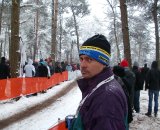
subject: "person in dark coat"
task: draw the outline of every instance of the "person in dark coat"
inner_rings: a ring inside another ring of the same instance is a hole
[[[37,77],[47,77],[49,80],[50,76],[50,73],[48,68],[47,67],[47,63],[42,59],[41,59],[38,66],[36,74]],[[46,90],[42,90],[41,93],[46,93]]]
[[[55,65],[55,73],[62,73],[63,71],[62,72],[62,67],[60,62],[56,62]]]
[[[127,99],[128,109],[128,124],[132,122],[133,120],[132,109],[130,101],[129,89],[130,87],[128,83],[124,77],[125,77],[125,72],[123,67],[119,66],[114,66],[113,69],[113,73],[115,74],[115,78],[122,87]]]
[[[128,88],[130,97],[130,102],[133,109],[134,104],[133,106],[134,100],[134,93],[135,79],[136,81],[135,75],[129,67],[129,64],[127,60],[125,59],[123,59],[120,64],[120,66],[124,68],[125,72],[125,74],[124,78],[127,83],[129,87],[128,86],[129,90]]]
[[[53,75],[54,73],[54,67],[52,62],[50,62],[49,61],[48,66],[50,70],[50,74]]]
[[[148,90],[149,99],[148,106],[148,112],[145,114],[150,117],[152,113],[152,105],[153,95],[154,97],[154,115],[156,118],[158,111],[158,102],[160,87],[160,70],[158,68],[158,63],[157,61],[153,61],[151,66],[151,70],[148,71],[146,79],[145,90],[149,89]]]
[[[1,58],[0,69],[0,79],[6,79],[11,77],[10,74],[10,69],[9,65],[6,64],[6,58],[4,57]]]
[[[41,59],[38,66],[37,71],[37,75],[35,76],[40,77],[48,77],[48,71],[47,66],[45,62],[46,61],[44,61]]]
[[[134,62],[132,70],[134,73],[136,78],[135,82],[134,91],[134,109],[136,112],[137,113],[141,112],[140,111],[140,90],[143,90],[143,86],[144,80],[140,70],[138,62]]]
[[[146,77],[148,70],[149,72],[149,67],[147,67],[147,62],[146,64],[145,62],[144,67],[142,67],[141,71],[142,77],[143,75],[144,85],[146,82]]]
[[[109,67],[110,55],[110,44],[105,37],[106,36],[100,35],[99,34],[90,38],[86,41],[84,42],[80,48],[79,54],[80,58],[80,67],[82,75],[83,78],[78,80],[78,85],[82,93],[82,100],[78,108],[75,121],[74,121],[70,130],[75,130],[79,129],[88,130],[127,130],[128,128],[127,117],[128,113],[127,100],[124,92],[122,88],[115,78],[110,66]]]
[[[66,69],[66,65],[65,62],[62,61],[60,64],[61,64],[62,71],[63,73]]]

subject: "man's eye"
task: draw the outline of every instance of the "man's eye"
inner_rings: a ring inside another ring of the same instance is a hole
[[[83,58],[80,58],[80,62],[84,61],[83,60]]]
[[[87,62],[92,62],[94,60],[91,58],[86,59],[89,61]]]

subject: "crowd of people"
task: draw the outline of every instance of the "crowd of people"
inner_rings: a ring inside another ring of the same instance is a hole
[[[150,117],[152,114],[152,102],[154,96],[154,108],[153,113],[154,111],[154,116],[157,117],[158,109],[158,101],[160,86],[160,71],[158,68],[158,63],[157,61],[153,61],[151,65],[151,68],[147,67],[147,65],[145,62],[144,67],[140,68],[138,62],[134,62],[133,65],[134,66],[130,69],[129,70],[128,62],[125,58],[118,66],[114,66],[113,69],[114,74],[120,77],[125,85],[125,89],[127,89],[127,95],[129,95],[129,103],[127,104],[130,104],[129,109],[131,115],[134,111],[137,113],[141,112],[140,111],[140,91],[142,90],[146,90],[148,89],[149,102],[148,103],[148,111],[144,114]],[[130,116],[130,121],[128,122],[132,121],[132,116]]]
[[[38,60],[40,61],[34,61],[34,63],[32,59],[28,59],[25,63],[22,68],[23,72],[22,72],[23,77],[46,77],[50,78],[50,76],[51,76],[55,73],[61,73],[65,71],[74,71],[80,69],[79,66],[79,64],[73,63],[70,64],[66,62],[55,62],[55,64],[53,64],[52,60],[49,58],[44,60],[42,59]],[[10,66],[8,61],[7,61],[5,57],[1,57],[0,66],[0,79],[4,79],[11,78],[10,70]]]
[[[79,68],[78,64],[73,64],[75,63],[69,64],[66,62],[55,62],[55,63],[54,65],[51,59],[44,59],[46,60],[40,59],[40,61],[38,62],[34,62],[33,64],[33,62],[30,58],[26,64],[25,66],[24,64],[23,71],[25,75],[25,77],[46,77],[51,78],[49,77],[55,73],[61,73],[65,71],[74,71],[78,69],[79,69]]]

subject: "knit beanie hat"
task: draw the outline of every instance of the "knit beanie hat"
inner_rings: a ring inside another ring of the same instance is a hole
[[[5,63],[6,59],[5,57],[1,57],[1,62],[4,63]]]
[[[123,67],[116,65],[118,66],[113,66],[113,73],[118,76],[120,77],[124,77],[125,75],[125,71]]]
[[[80,48],[79,55],[86,55],[105,65],[109,65],[111,55],[110,52],[110,48],[111,50],[110,44],[107,40],[105,36],[103,35],[97,34],[99,35],[95,35],[84,42]]]
[[[139,67],[139,63],[135,61],[133,65],[134,66]]]
[[[128,67],[129,65],[127,60],[125,59],[123,59],[120,64],[121,67]]]

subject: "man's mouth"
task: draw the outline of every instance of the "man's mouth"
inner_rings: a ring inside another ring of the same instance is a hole
[[[81,72],[82,74],[86,74],[87,72],[88,71],[84,71],[82,70]]]

